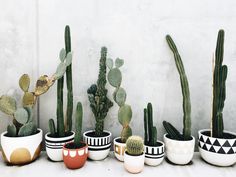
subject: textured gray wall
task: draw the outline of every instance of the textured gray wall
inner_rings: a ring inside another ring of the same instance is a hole
[[[236,15],[236,1],[232,0],[225,1],[217,0],[194,1],[188,0],[170,0],[164,1],[152,0],[148,1],[138,0],[123,1],[119,0],[105,0],[101,1],[91,0],[84,1],[76,0],[54,0],[40,1],[34,0],[8,1],[0,0],[0,61],[1,81],[0,94],[7,93],[18,95],[19,99],[18,79],[22,73],[28,73],[32,75],[33,80],[41,74],[52,74],[58,62],[58,52],[64,45],[63,36],[65,24],[70,24],[72,36],[72,48],[74,53],[73,62],[74,104],[78,101],[82,101],[84,108],[84,130],[94,128],[94,119],[89,107],[86,91],[89,86],[96,81],[98,73],[98,65],[101,46],[108,46],[108,56],[112,58],[119,57],[125,59],[125,64],[122,68],[123,78],[122,86],[127,90],[127,103],[131,105],[133,110],[133,117],[131,125],[135,134],[143,135],[143,108],[149,101],[153,103],[154,109],[154,122],[158,129],[158,138],[161,139],[164,132],[162,121],[167,120],[173,123],[178,129],[182,130],[182,97],[179,78],[172,55],[164,38],[167,33],[171,34],[178,47],[184,63],[190,86],[192,106],[192,122],[193,134],[197,137],[197,130],[210,127],[212,67],[211,62],[216,43],[218,29],[224,28],[226,32],[225,49],[225,58],[224,63],[228,65],[229,71],[227,82],[227,97],[224,112],[225,128],[232,131],[236,131],[236,110],[235,106],[236,100]],[[56,112],[56,85],[40,98],[39,119],[41,128],[46,132],[48,131],[47,123],[49,118],[55,118]],[[119,135],[121,128],[117,120],[117,104],[110,111],[106,119],[105,128],[112,131],[115,137]],[[9,118],[1,113],[0,126],[0,132],[4,131]],[[110,98],[114,89],[108,86]]]

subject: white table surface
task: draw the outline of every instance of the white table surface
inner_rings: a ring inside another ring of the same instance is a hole
[[[145,166],[143,171],[141,173],[133,175],[128,173],[124,168],[123,163],[116,160],[111,152],[108,158],[102,161],[87,161],[84,167],[80,169],[74,170],[70,170],[65,167],[63,162],[52,162],[48,160],[45,152],[42,152],[40,158],[34,162],[30,164],[23,166],[6,166],[3,162],[2,157],[0,157],[0,177],[99,177],[130,176],[163,177],[225,177],[236,177],[236,165],[229,167],[217,167],[210,165],[206,163],[200,159],[199,153],[194,153],[193,163],[192,165],[182,166],[172,165],[168,163],[164,160],[162,164],[156,167]]]

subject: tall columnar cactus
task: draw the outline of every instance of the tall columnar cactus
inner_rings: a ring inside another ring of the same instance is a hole
[[[166,38],[168,44],[174,55],[174,57],[177,69],[179,73],[181,84],[183,99],[183,111],[184,115],[183,118],[183,134],[181,137],[183,138],[181,138],[178,136],[175,128],[173,130],[173,126],[169,123],[164,121],[163,124],[170,137],[173,139],[180,139],[187,140],[191,138],[191,108],[190,95],[188,82],[187,78],[181,58],[179,54],[176,46],[170,35],[167,35]]]
[[[120,107],[118,113],[118,118],[119,122],[123,127],[121,134],[121,142],[125,143],[128,138],[132,135],[132,130],[129,125],[130,122],[132,117],[132,110],[130,105],[126,104],[125,105],[126,98],[126,94],[125,90],[121,87],[122,75],[120,69],[120,68],[124,63],[125,62],[121,59],[117,58],[115,61],[115,67],[113,67],[113,63],[114,63],[112,59],[108,59],[107,62],[107,66],[110,70],[108,74],[108,80],[110,84],[111,85],[116,88],[113,94],[113,98],[114,100],[118,105]]]
[[[95,118],[96,122],[95,128],[95,132],[96,136],[101,136],[103,132],[104,126],[104,120],[106,117],[109,110],[113,105],[113,104],[107,96],[106,82],[106,62],[107,58],[106,57],[107,53],[107,49],[106,47],[102,47],[101,52],[101,56],[99,66],[99,73],[98,77],[97,84],[93,84],[89,87],[87,91],[88,95],[88,98],[90,102],[90,106]]]
[[[216,48],[215,53],[215,59],[213,77],[213,95],[212,114],[212,136],[215,137],[219,138],[223,138],[223,128],[224,130],[223,121],[223,113],[224,103],[226,96],[226,86],[227,72],[228,70],[226,65],[222,65],[223,61],[224,47],[224,32],[223,30],[219,30],[218,35]]]
[[[145,145],[155,146],[157,142],[157,130],[155,126],[153,126],[153,117],[152,104],[150,103],[148,103],[147,108],[144,109],[144,126],[145,136],[144,136],[145,138],[144,143],[145,141]]]
[[[59,66],[55,75],[58,80],[57,83],[57,129],[56,131],[54,120],[52,119],[49,120],[49,127],[50,131],[53,136],[64,137],[66,133],[66,131],[70,132],[72,128],[72,122],[73,102],[72,79],[72,70],[71,66],[72,62],[71,43],[70,34],[70,30],[69,26],[65,26],[65,48],[61,49],[59,56],[61,62]],[[68,89],[67,98],[67,110],[66,114],[67,120],[66,119],[67,125],[67,127],[65,127],[64,122],[63,99],[63,95],[64,79],[64,74],[66,71],[67,85],[67,91]]]
[[[78,146],[81,144],[81,140],[82,124],[83,114],[83,110],[81,102],[78,102],[77,104],[75,116],[75,129],[76,129],[74,141],[75,145]]]
[[[144,149],[143,139],[141,137],[137,136],[131,136],[127,139],[126,144],[126,150],[129,155],[141,155],[143,153]]]

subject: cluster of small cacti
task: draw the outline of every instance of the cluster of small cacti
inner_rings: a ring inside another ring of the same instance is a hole
[[[90,102],[90,106],[94,115],[96,122],[95,129],[95,133],[97,136],[101,136],[103,132],[104,128],[104,120],[106,117],[109,110],[113,105],[112,101],[107,97],[106,80],[106,64],[107,56],[106,58],[107,53],[107,49],[106,47],[102,47],[101,52],[101,56],[99,66],[99,73],[98,77],[97,84],[93,84],[89,87],[87,91],[89,100]]]
[[[113,67],[114,63],[112,59],[108,59],[106,65],[107,63],[107,67],[111,70],[108,73],[108,80],[110,84],[111,85],[116,88],[113,94],[113,98],[114,100],[118,105],[119,106],[118,117],[119,122],[123,127],[121,134],[121,142],[125,143],[128,138],[132,135],[132,130],[129,125],[130,122],[132,117],[132,110],[130,105],[126,104],[125,105],[126,97],[126,93],[124,89],[124,88],[121,87],[122,76],[121,72],[119,68],[124,64],[124,61],[121,59],[117,58],[115,61],[115,67]]]
[[[144,141],[145,145],[154,146],[156,145],[157,141],[157,129],[154,125],[153,127],[153,115],[152,104],[150,103],[148,103],[147,108],[144,109],[144,130],[145,132],[144,137]]]
[[[131,136],[127,139],[126,144],[126,150],[129,155],[140,155],[142,154],[144,150],[144,146],[143,139],[141,137],[137,136]]]
[[[71,68],[72,62],[71,43],[70,34],[70,30],[69,26],[65,26],[65,48],[61,49],[59,56],[61,62],[59,66],[55,75],[56,79],[58,79],[57,84],[57,130],[53,119],[49,119],[49,128],[52,136],[64,137],[66,134],[66,132],[70,132],[72,128],[72,122],[73,104],[73,100],[72,79],[72,66]],[[66,117],[67,117],[66,121],[67,123],[65,128],[64,122],[63,101],[63,95],[64,79],[64,75],[66,72],[67,91],[68,89],[67,96],[67,108]]]
[[[191,109],[190,94],[187,77],[185,73],[185,70],[179,53],[175,44],[170,35],[167,35],[166,38],[168,44],[174,55],[175,62],[179,73],[181,84],[183,99],[183,114],[184,112],[183,121],[183,132],[182,136],[169,122],[164,121],[163,124],[170,138],[178,140],[187,140],[191,138]]]
[[[213,95],[212,114],[212,135],[213,137],[222,138],[223,136],[223,132],[224,128],[223,123],[223,114],[222,112],[224,107],[224,103],[226,96],[226,85],[225,85],[227,77],[227,72],[228,70],[226,65],[222,65],[223,61],[224,47],[224,31],[220,30],[218,33],[217,43],[215,53],[214,73],[213,74]]]

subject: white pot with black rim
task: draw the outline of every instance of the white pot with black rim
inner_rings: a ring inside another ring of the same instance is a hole
[[[205,130],[200,130],[198,133],[198,145],[200,154],[203,159],[207,162],[213,165],[220,166],[230,166],[236,163],[236,133],[235,133],[228,131],[224,131],[224,138],[219,138],[211,137],[210,134],[210,129],[203,129]]]
[[[89,155],[88,153],[88,158],[92,160],[101,160],[105,159],[108,155],[110,151],[112,135],[111,132],[107,131],[104,130],[101,136],[96,136],[95,131],[93,130],[88,131],[84,132],[83,136],[83,140],[87,145],[88,143],[88,149]]]
[[[46,150],[47,154],[50,159],[50,160],[55,161],[63,161],[63,156],[62,151],[63,147],[65,144],[73,142],[74,140],[75,133],[73,132],[71,132],[67,133],[65,137],[58,137],[52,136],[50,132],[45,135],[45,142]]]

